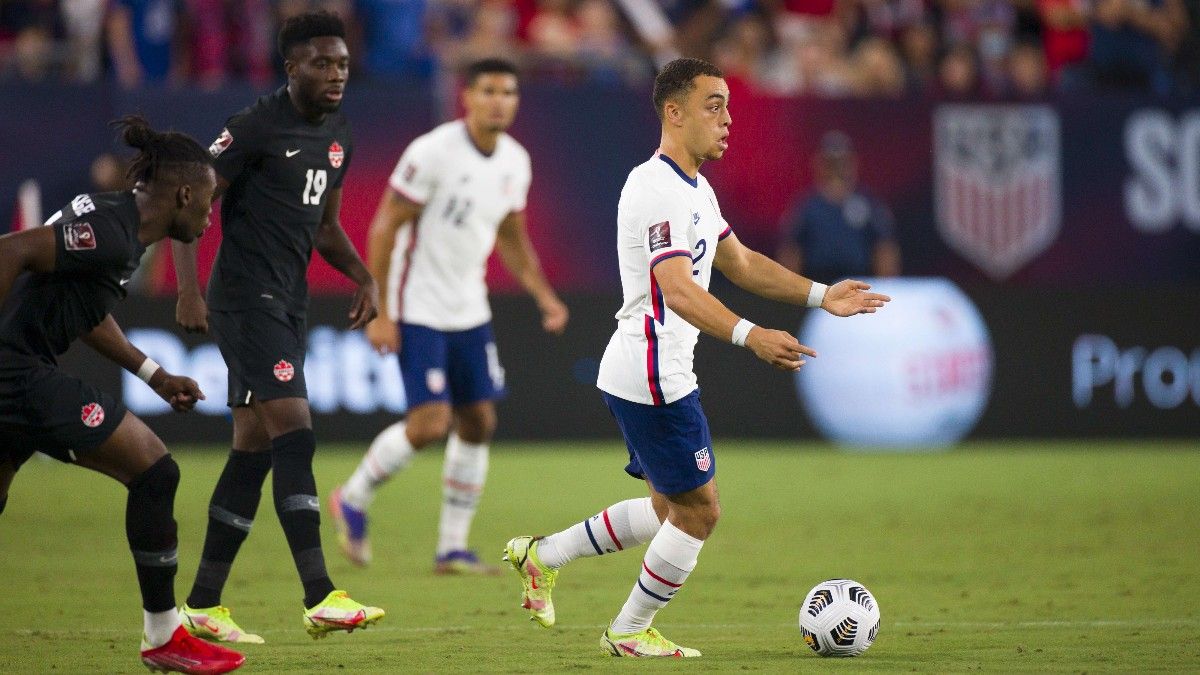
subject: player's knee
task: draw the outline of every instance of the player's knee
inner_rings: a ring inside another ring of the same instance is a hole
[[[474,411],[470,414],[460,416],[457,421],[456,432],[461,439],[468,443],[479,444],[489,442],[494,435],[497,425],[497,417],[494,410],[490,409]]]
[[[408,425],[408,432],[412,443],[415,449],[419,449],[431,443],[440,441],[448,435],[450,427],[451,417],[449,411],[429,411],[428,414],[421,415],[419,419],[410,419]]]
[[[153,499],[173,498],[180,481],[180,472],[177,464],[170,454],[165,454],[150,467],[135,477],[129,482],[128,487],[130,493]]]

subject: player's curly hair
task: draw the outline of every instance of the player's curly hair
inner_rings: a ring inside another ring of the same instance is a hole
[[[150,183],[165,171],[175,171],[178,177],[189,179],[192,172],[211,166],[212,158],[209,152],[190,136],[177,132],[157,132],[151,127],[146,119],[138,115],[128,115],[112,122],[111,126],[117,128],[123,141],[138,152],[131,161],[126,177],[134,182]]]
[[[324,11],[319,12],[300,14],[286,19],[279,31],[277,41],[278,50],[283,59],[287,60],[293,47],[306,43],[313,38],[322,37],[336,37],[345,39],[346,35],[345,25],[340,17],[332,13]]]
[[[663,117],[663,109],[666,102],[688,94],[694,87],[694,77],[705,75],[720,78],[724,77],[723,72],[715,65],[701,59],[693,58],[678,58],[665,65],[655,78],[652,98],[656,113],[661,121]]]
[[[469,64],[463,72],[465,83],[467,87],[473,86],[478,78],[484,74],[510,74],[515,77],[519,77],[518,67],[512,62],[505,59],[492,57],[480,59]]]

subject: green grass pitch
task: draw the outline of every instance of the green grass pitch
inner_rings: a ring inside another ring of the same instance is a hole
[[[730,442],[717,443],[723,517],[685,588],[655,622],[668,637],[705,652],[696,662],[619,662],[602,655],[597,638],[625,599],[637,572],[642,550],[576,561],[563,570],[555,595],[559,626],[547,631],[530,622],[519,607],[516,575],[477,579],[433,577],[430,573],[440,495],[440,452],[427,453],[382,490],[371,514],[376,563],[366,569],[352,568],[338,554],[326,514],[324,534],[328,564],[336,585],[389,612],[377,628],[314,642],[301,629],[299,584],[267,494],[223,598],[243,627],[263,634],[268,644],[245,646],[247,672],[528,672],[641,670],[863,672],[1200,672],[1200,455],[1194,443],[1051,443],[973,444],[949,453],[920,455],[844,454],[819,445]],[[137,657],[141,610],[123,531],[124,490],[115,482],[76,468],[34,459],[19,473],[0,526],[4,589],[0,596],[0,672],[144,672]],[[591,444],[502,444],[493,449],[490,479],[472,537],[473,544],[496,563],[509,536],[558,530],[620,499],[641,496],[640,484],[623,476],[623,449],[615,441]],[[820,659],[803,644],[796,623],[799,604],[810,586],[829,577],[852,577],[868,585],[880,603],[883,619],[878,641],[864,656],[846,660]],[[225,455],[209,449],[179,447],[174,450],[184,475],[176,506],[181,544],[177,596],[182,603],[197,566],[209,495]],[[325,446],[317,453],[316,470],[322,495],[351,472],[362,448]]]

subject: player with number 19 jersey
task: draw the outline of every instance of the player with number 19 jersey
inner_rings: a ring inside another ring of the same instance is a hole
[[[487,260],[496,244],[497,228],[509,213],[524,211],[531,180],[531,166],[528,152],[510,135],[501,132],[493,153],[485,154],[474,145],[463,119],[443,124],[414,140],[401,157],[389,182],[391,187],[410,201],[424,206],[418,222],[398,234],[387,281],[388,313],[394,320],[444,331],[459,331],[478,327],[492,320],[485,279]]]
[[[308,122],[290,101],[286,85],[230,118],[210,149],[218,175],[230,183],[222,198],[222,241],[209,285],[208,302],[211,310],[279,309],[293,316],[304,316],[308,298],[306,276],[317,229],[325,209],[325,194],[341,186],[352,156],[352,145],[350,125],[341,112],[329,112],[321,123]]]
[[[721,214],[714,191],[701,173],[693,180],[664,154],[658,154],[631,171],[618,202],[618,258],[624,301],[616,316],[618,326],[607,346],[600,365],[597,386],[606,393],[631,402],[659,406],[679,400],[698,388],[693,368],[693,353],[700,331],[674,313],[666,304],[654,276],[654,265],[673,256],[688,256],[693,262],[693,281],[708,290],[717,243],[733,231]]]

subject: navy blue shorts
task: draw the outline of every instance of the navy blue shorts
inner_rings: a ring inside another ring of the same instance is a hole
[[[398,323],[401,339],[399,363],[404,386],[408,410],[428,402],[448,402],[455,406],[502,398],[506,392],[504,385],[504,370],[500,363],[490,322],[475,328],[461,331],[442,331],[414,324]]]
[[[675,402],[660,406],[636,403],[602,392],[605,401],[617,422],[626,442],[630,460],[625,469],[632,477],[648,480],[655,490],[665,495],[679,494],[703,486],[715,477],[716,468],[709,427],[696,390]]]

